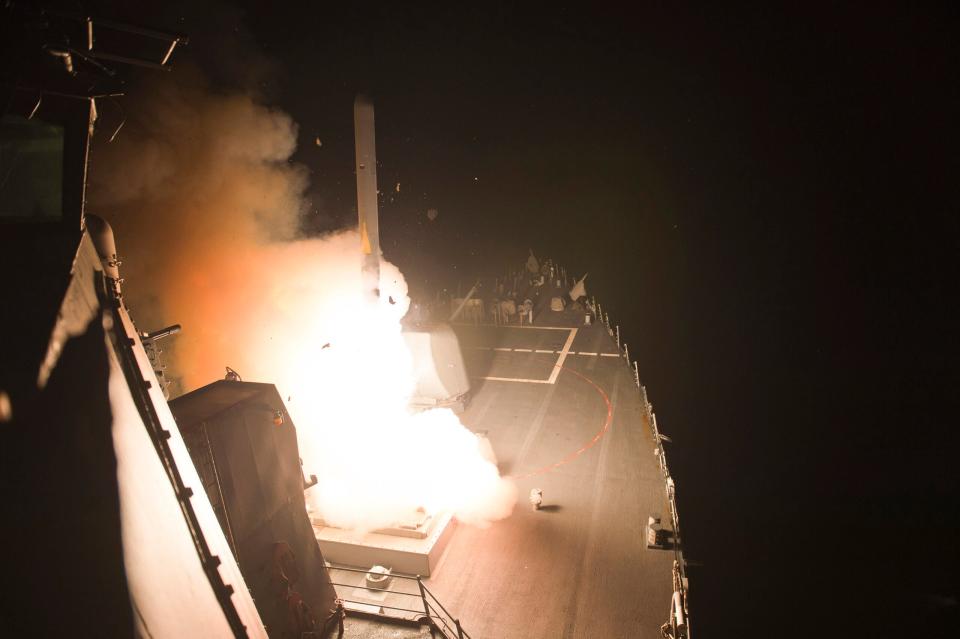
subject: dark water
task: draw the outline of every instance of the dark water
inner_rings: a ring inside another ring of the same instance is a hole
[[[857,249],[858,227],[837,229],[838,237],[767,236],[765,247],[728,239],[708,241],[697,257],[645,277],[675,280],[677,288],[658,292],[656,284],[634,289],[635,300],[611,287],[602,293],[636,355],[662,427],[677,443],[668,450],[679,487],[682,520],[689,557],[705,564],[692,570],[695,607],[708,636],[726,636],[729,630],[756,628],[754,618],[778,624],[777,636],[807,636],[816,628],[847,628],[857,636],[886,636],[928,624],[944,629],[956,623],[956,580],[957,484],[951,473],[957,440],[948,416],[955,399],[956,374],[944,338],[950,331],[940,309],[947,294],[942,279],[914,265],[902,266],[936,244],[928,237],[912,237],[908,229],[870,240],[882,245]],[[709,260],[711,245],[725,252]]]

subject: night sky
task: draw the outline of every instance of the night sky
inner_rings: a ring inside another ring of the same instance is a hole
[[[958,601],[957,360],[955,264],[960,253],[955,122],[959,107],[955,17],[905,6],[889,11],[870,5],[800,11],[588,9],[546,4],[524,9],[448,4],[442,8],[343,6],[237,3],[187,9],[164,3],[153,15],[101,1],[103,15],[188,33],[192,43],[174,58],[178,65],[198,65],[220,89],[247,89],[300,123],[300,146],[294,158],[311,172],[304,231],[319,233],[354,222],[352,101],[357,91],[368,92],[376,102],[382,243],[386,257],[406,271],[414,293],[471,283],[476,272],[495,274],[523,260],[529,248],[582,274],[625,335],[665,432],[675,440],[668,454],[677,483],[686,554],[693,561],[691,599],[695,637],[758,636],[944,636],[958,628]]]

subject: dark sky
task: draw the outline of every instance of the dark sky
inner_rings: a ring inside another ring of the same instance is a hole
[[[188,10],[165,4],[158,16],[107,7],[116,16],[187,32],[193,40],[181,59],[198,64],[223,87],[246,87],[292,115],[302,130],[296,159],[311,170],[309,229],[323,231],[354,219],[352,97],[362,90],[376,99],[380,189],[401,185],[380,211],[384,253],[404,269],[415,288],[468,278],[479,269],[500,270],[532,248],[578,272],[589,271],[595,292],[629,341],[663,427],[677,442],[670,451],[689,557],[704,563],[690,571],[697,637],[749,636],[884,636],[957,627],[957,450],[955,263],[959,254],[955,118],[959,111],[954,15],[932,14],[910,5],[887,11],[872,5],[796,10],[682,10],[534,6],[413,8],[394,2],[383,8],[274,3],[215,4]],[[438,208],[437,222],[427,222],[426,208]]]

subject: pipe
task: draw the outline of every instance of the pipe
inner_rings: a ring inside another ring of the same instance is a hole
[[[163,338],[179,333],[182,328],[180,324],[175,324],[164,328],[144,335],[142,340],[156,341]]]

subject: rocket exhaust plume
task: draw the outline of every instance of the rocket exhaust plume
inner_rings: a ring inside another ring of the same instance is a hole
[[[411,359],[398,324],[409,306],[406,283],[398,268],[381,258],[369,216],[365,224],[370,253],[356,251],[363,242],[363,226],[317,239],[296,237],[306,179],[304,170],[287,162],[295,147],[297,128],[287,115],[260,105],[248,96],[215,94],[198,75],[180,71],[173,78],[154,78],[126,99],[127,124],[114,143],[96,145],[92,153],[91,210],[103,214],[115,228],[128,282],[125,292],[134,318],[146,328],[180,323],[184,328],[168,350],[171,368],[186,392],[222,377],[225,364],[237,369],[246,380],[276,383],[296,423],[306,472],[316,474],[320,482],[306,493],[316,511],[333,525],[364,530],[388,526],[420,506],[431,512],[449,508],[462,520],[480,524],[509,515],[515,502],[514,485],[501,477],[478,439],[447,409],[411,414],[407,404],[414,385]],[[364,167],[372,178],[374,223],[376,208],[375,156]],[[364,264],[379,263],[379,278],[372,280]]]

